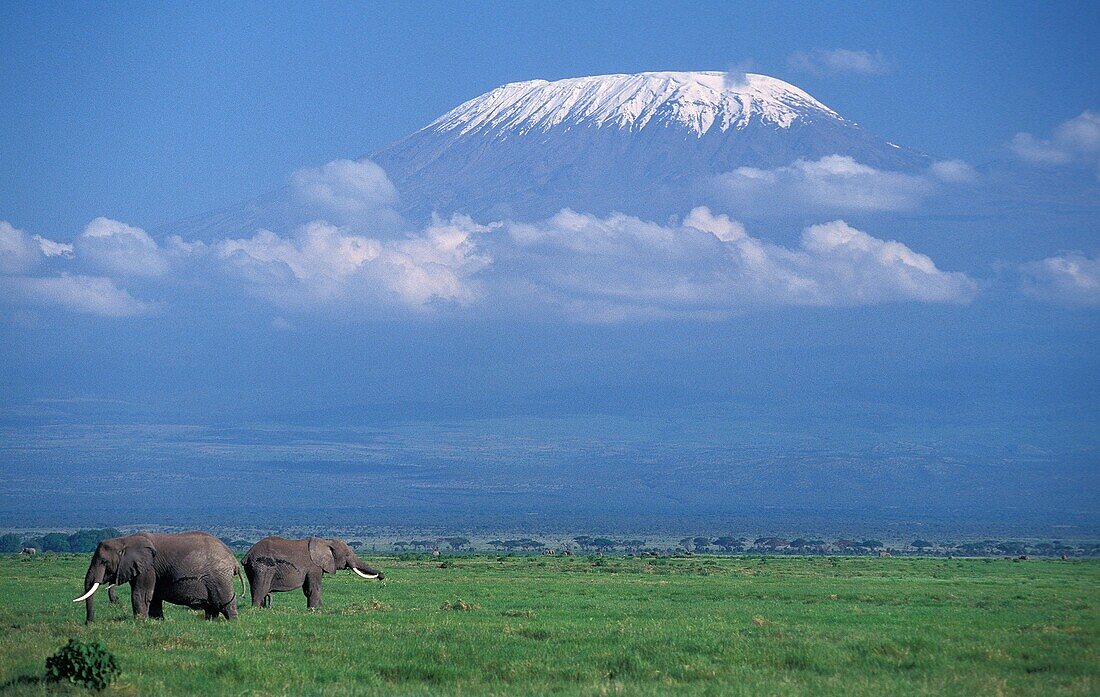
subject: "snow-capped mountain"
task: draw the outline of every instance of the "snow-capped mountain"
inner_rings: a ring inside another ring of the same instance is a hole
[[[747,74],[736,78],[721,72],[660,72],[571,78],[552,82],[537,80],[507,84],[461,105],[439,118],[423,130],[438,133],[457,132],[462,136],[476,131],[507,137],[511,134],[525,135],[533,131],[547,132],[559,125],[574,127],[612,127],[634,131],[648,127],[681,128],[700,138],[713,128],[723,131],[746,128],[753,120],[781,128],[790,128],[796,121],[817,118],[841,118],[836,113],[801,90],[785,82],[763,75]]]
[[[481,220],[543,218],[565,208],[601,215],[617,211],[657,220],[708,202],[705,183],[709,178],[744,167],[773,168],[832,155],[846,155],[863,164],[890,170],[914,170],[928,166],[930,158],[876,137],[794,85],[765,75],[716,72],[650,72],[509,83],[465,102],[404,139],[366,156],[383,167],[398,191],[397,210],[412,219],[462,212]],[[307,221],[312,213],[298,209],[288,188],[227,209],[195,217],[161,229],[200,238],[253,232],[260,227],[279,228]]]
[[[928,165],[928,158],[875,137],[794,85],[765,75],[716,72],[653,72],[509,83],[462,104],[406,138],[369,156],[385,169],[400,191],[404,210],[413,214],[460,211],[480,217],[541,217],[566,207],[602,214],[614,210],[648,216],[682,212],[701,200],[700,180],[745,166],[771,168],[834,154],[847,155],[874,167],[906,170]]]

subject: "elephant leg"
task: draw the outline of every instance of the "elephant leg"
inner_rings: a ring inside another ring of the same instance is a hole
[[[115,586],[111,585],[108,589],[108,594],[109,602],[113,604],[119,602]]]
[[[163,602],[162,598],[154,596],[149,606],[148,616],[153,619],[164,620]]]
[[[321,607],[321,582],[322,574],[318,570],[317,574],[312,572],[307,574],[303,586],[303,592],[307,599],[307,608],[311,610],[315,610]]]
[[[251,592],[251,603],[253,607],[270,607],[270,591],[272,584],[272,577],[268,574],[257,574],[250,578],[249,581]]]
[[[221,609],[221,613],[225,618],[226,620],[233,621],[237,620],[238,613],[237,600],[235,595],[230,602]]]
[[[219,614],[217,610],[209,608],[204,608],[204,618],[207,620],[216,620]]]
[[[131,592],[131,599],[132,609],[135,617],[149,617],[150,607],[152,600],[152,589],[144,589],[136,587],[132,587]]]

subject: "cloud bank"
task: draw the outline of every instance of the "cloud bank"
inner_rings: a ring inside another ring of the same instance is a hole
[[[1070,166],[1091,168],[1100,178],[1100,114],[1090,111],[1086,111],[1081,114],[1058,125],[1054,130],[1050,139],[1039,139],[1028,133],[1018,133],[1013,139],[1010,146],[1013,153],[1021,160],[1033,165],[1049,167],[1066,167]]]
[[[108,277],[62,272],[55,275],[39,275],[52,259],[67,259],[73,257],[73,246],[30,235],[5,221],[0,221],[0,303],[35,307],[56,307],[75,312],[112,317],[125,317],[148,313],[153,309],[153,305],[137,300]]]
[[[319,312],[342,316],[461,313],[528,318],[558,316],[579,321],[600,322],[674,318],[718,319],[760,308],[791,306],[842,306],[896,302],[966,303],[977,287],[965,274],[941,271],[930,258],[899,243],[878,238],[838,220],[805,228],[798,247],[784,247],[751,235],[741,222],[696,207],[682,220],[660,224],[618,214],[601,217],[564,210],[547,220],[528,222],[504,220],[483,226],[462,215],[416,227],[394,225],[392,184],[374,163],[339,161],[292,176],[295,196],[332,217],[352,213],[355,220],[338,224],[319,218],[286,231],[259,229],[216,239],[185,240],[176,235],[159,242],[140,228],[102,217],[91,221],[70,245],[34,236],[0,221],[0,285],[5,303],[115,317],[147,314],[199,289],[198,302],[244,295],[270,303],[278,314],[277,330],[292,328],[292,313]],[[733,173],[746,181],[767,176],[773,188],[788,187],[790,197],[822,196],[817,186],[830,186],[829,195],[856,208],[872,205],[864,196],[905,205],[924,190],[919,177],[882,172],[836,156],[767,172]],[[943,162],[942,178],[965,176],[965,167]],[[870,194],[856,190],[877,183]]]
[[[1079,252],[1072,252],[1023,265],[1021,269],[1021,287],[1024,292],[1035,297],[1054,302],[1073,305],[1100,305],[1100,258],[1087,256]]]
[[[911,173],[878,169],[859,162],[850,156],[830,155],[814,161],[798,160],[790,165],[767,170],[746,166],[712,178],[709,189],[716,200],[733,210],[749,215],[766,214],[796,210],[821,213],[877,211],[890,212],[912,210],[944,184],[970,183],[976,179],[975,171],[963,161],[951,160],[933,163],[925,172]]]
[[[805,228],[799,247],[791,249],[753,237],[737,222],[702,207],[694,209],[679,225],[660,225],[620,214],[603,218],[565,211],[539,224],[508,224],[507,231],[516,248],[509,259],[500,252],[502,273],[511,278],[510,288],[521,288],[578,320],[599,321],[676,317],[723,318],[756,308],[786,306],[841,306],[895,302],[968,302],[977,288],[964,274],[943,272],[928,258],[899,243],[877,239],[838,220]]]

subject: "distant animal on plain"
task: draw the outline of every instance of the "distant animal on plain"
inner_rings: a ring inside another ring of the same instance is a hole
[[[1064,561],[1068,561],[1069,558],[1067,554],[1063,553],[1061,556],[1061,560]]]
[[[441,551],[439,549],[435,549],[434,551],[433,549],[432,556],[434,557],[438,557],[441,555]]]
[[[203,532],[163,534],[141,532],[136,534],[101,541],[92,556],[84,582],[85,593],[72,602],[86,602],[86,623],[94,620],[94,594],[103,583],[108,583],[108,594],[112,601],[117,601],[113,586],[129,583],[131,587],[131,600],[134,616],[163,619],[163,602],[204,610],[206,619],[214,619],[221,615],[230,620],[237,618],[237,601],[233,578],[239,576],[244,591],[244,581],[236,558],[226,545],[215,537]]]
[[[892,553],[885,551],[880,551],[879,553],[879,557],[882,558],[888,558],[892,557]]]
[[[21,550],[20,554],[33,556],[37,554],[37,549],[33,547],[25,547]]]
[[[326,573],[332,574],[341,569],[349,569],[362,578],[384,580],[384,574],[361,561],[354,552],[343,540],[315,538],[292,540],[276,537],[268,537],[259,541],[249,549],[242,561],[250,584],[253,607],[270,607],[272,603],[271,593],[289,591],[301,588],[306,597],[309,610],[321,607],[322,576]]]

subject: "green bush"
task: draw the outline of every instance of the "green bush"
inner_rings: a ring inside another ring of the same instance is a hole
[[[46,660],[46,680],[53,682],[67,681],[95,690],[102,690],[116,678],[120,671],[115,657],[107,651],[102,642],[88,643],[70,639],[67,645]]]
[[[10,533],[0,535],[0,553],[16,553],[21,551],[23,545],[21,539],[18,535]]]

